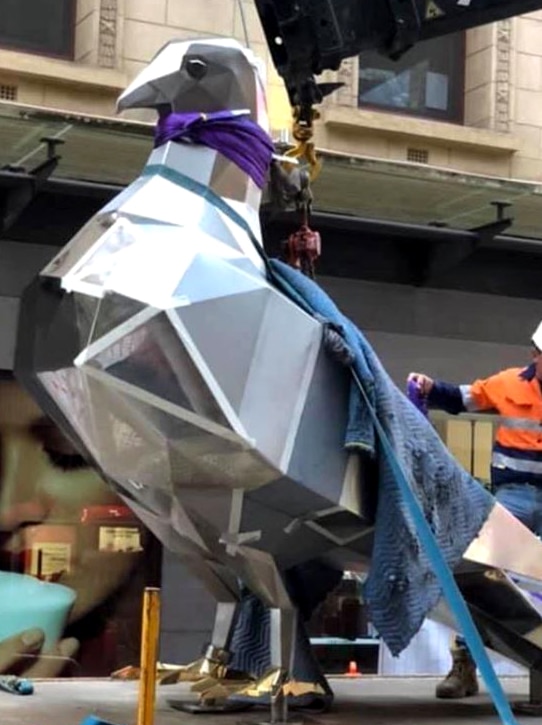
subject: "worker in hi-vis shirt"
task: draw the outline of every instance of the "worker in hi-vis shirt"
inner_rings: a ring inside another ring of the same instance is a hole
[[[491,466],[491,484],[497,500],[536,535],[542,535],[542,321],[532,336],[532,362],[528,367],[507,369],[467,385],[456,385],[433,379],[422,373],[410,373],[408,381],[416,383],[420,394],[426,399],[429,408],[435,408],[454,414],[465,412],[493,412],[500,415],[492,451]],[[444,680],[437,685],[436,696],[443,698],[461,698],[476,694],[478,690],[475,664],[461,637],[456,637],[452,649],[452,668]]]

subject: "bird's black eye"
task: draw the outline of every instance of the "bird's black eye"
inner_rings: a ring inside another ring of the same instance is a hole
[[[187,59],[185,66],[188,74],[195,80],[199,80],[203,79],[206,75],[208,70],[208,66],[206,61],[201,58],[194,57]]]

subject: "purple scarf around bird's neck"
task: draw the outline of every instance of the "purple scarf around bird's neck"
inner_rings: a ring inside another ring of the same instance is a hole
[[[248,174],[259,188],[263,188],[266,176],[274,151],[274,147],[270,137],[260,126],[241,113],[229,111],[222,111],[205,114],[201,113],[169,113],[161,116],[155,130],[155,147],[161,146],[169,141],[180,141],[184,140],[209,147],[221,153]]]

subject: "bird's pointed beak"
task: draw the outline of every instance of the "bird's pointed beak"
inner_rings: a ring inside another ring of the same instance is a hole
[[[157,93],[150,83],[138,83],[137,79],[118,97],[116,106],[117,114],[129,109],[146,108],[154,107],[157,105],[156,101]]]

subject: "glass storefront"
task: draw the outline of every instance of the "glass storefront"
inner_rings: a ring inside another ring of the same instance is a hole
[[[88,467],[61,432],[46,418],[14,379],[0,379],[0,579],[3,595],[0,602],[0,671],[35,677],[108,675],[116,669],[138,662],[142,592],[145,586],[158,584],[161,553],[158,543],[92,469]]]

